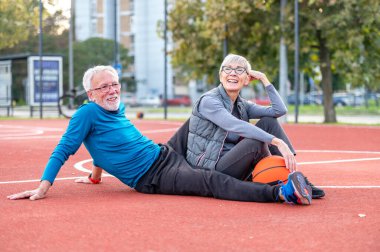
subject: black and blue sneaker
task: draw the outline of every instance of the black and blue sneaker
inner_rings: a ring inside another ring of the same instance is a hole
[[[312,189],[307,183],[304,176],[301,172],[294,172],[289,174],[287,184],[283,185],[280,186],[279,191],[279,198],[287,203],[291,203],[305,205],[310,205],[312,200]]]

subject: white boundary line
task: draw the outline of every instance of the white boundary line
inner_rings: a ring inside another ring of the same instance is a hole
[[[322,164],[320,163],[327,164],[331,163],[354,162],[369,161],[380,160],[380,157],[376,158],[362,158],[354,159],[336,160],[320,161],[304,162],[300,162],[299,165]],[[302,152],[311,153],[309,152],[318,153],[322,152],[337,153],[349,153],[372,154],[380,154],[380,152],[364,151],[351,151],[329,150],[301,150],[297,152]],[[376,185],[371,186],[363,185],[358,186],[317,186],[323,188],[346,189],[380,189],[380,186]],[[74,164],[74,168],[78,170],[86,173],[90,173],[91,171],[83,167],[84,163],[92,162],[92,159],[87,159],[81,161]],[[39,179],[34,179],[30,180],[8,181],[1,182],[0,180],[0,185],[5,184],[17,184],[22,183],[39,182]],[[83,176],[80,177],[77,176],[73,177],[56,178],[56,181],[67,180],[72,180],[83,177]],[[113,177],[112,175],[108,174],[103,174],[102,177]]]
[[[380,156],[379,158],[367,158],[349,159],[336,160],[320,161],[302,162],[297,163],[298,165],[302,165],[319,164],[324,164],[337,163],[354,162],[369,161],[380,160]]]
[[[62,131],[62,129],[58,128],[34,127],[20,126],[0,125],[0,128],[23,129],[28,129],[34,131],[31,135],[27,135],[9,136],[3,137],[0,132],[0,140],[13,140],[36,139],[45,139],[58,138],[62,137],[59,135],[41,136],[46,131]],[[337,163],[352,162],[371,161],[380,160],[380,157],[376,157],[372,158],[363,158],[351,159],[333,160],[321,161],[301,162],[297,163],[300,165],[323,164]],[[300,150],[296,152],[303,153],[337,153],[360,154],[380,154],[380,152],[376,151],[353,151],[331,150]],[[368,186],[362,185],[364,186],[318,186],[322,188],[357,189],[380,188],[380,186],[375,185],[373,186]],[[91,171],[83,167],[83,164],[87,163],[92,161],[92,159],[86,159],[88,160],[83,160],[75,164],[74,168],[78,170],[86,173],[90,173]],[[171,128],[167,129],[151,130],[140,131],[145,134],[150,134],[167,132],[171,132],[176,130],[179,128]],[[7,181],[1,182],[0,180],[0,185],[5,184],[15,184],[24,183],[39,182],[39,179],[34,179],[30,180]],[[56,181],[67,180],[73,180],[81,177],[77,176],[73,177],[56,178]],[[101,175],[107,177],[113,177],[112,175],[106,174]],[[159,124],[169,124],[171,123],[165,122],[159,122]]]
[[[34,128],[36,129],[30,129],[31,131],[34,130],[34,132],[22,132],[16,133],[18,132],[13,132],[9,135],[5,135],[4,133],[0,132],[0,141],[18,140],[35,139],[58,139],[62,137],[62,135],[42,135],[45,131],[39,128]],[[176,128],[172,128],[153,130],[145,130],[141,131],[141,133],[146,134],[154,134],[170,132],[175,132],[178,128],[177,126]],[[14,134],[17,133],[17,135]],[[1,124],[0,127],[1,129]],[[56,130],[51,130],[54,131]]]
[[[343,150],[297,150],[296,152],[314,153],[318,152],[317,153],[340,153],[357,154],[380,154],[380,151],[361,151]]]

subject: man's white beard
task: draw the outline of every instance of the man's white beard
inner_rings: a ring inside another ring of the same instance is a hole
[[[117,102],[112,102],[105,100],[104,104],[105,108],[104,106],[105,109],[110,111],[114,111],[118,110],[118,109],[120,105],[120,99],[118,98]]]

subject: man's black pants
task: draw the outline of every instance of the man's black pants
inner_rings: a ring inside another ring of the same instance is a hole
[[[176,152],[171,146],[165,145],[161,145],[161,152],[159,157],[155,162],[147,173],[140,179],[135,188],[138,192],[156,194],[194,195],[211,197],[228,200],[262,202],[272,202],[277,200],[278,190],[278,186],[271,186],[266,184],[254,183],[240,180],[233,177],[214,170],[210,170],[197,167],[191,167],[182,155]]]

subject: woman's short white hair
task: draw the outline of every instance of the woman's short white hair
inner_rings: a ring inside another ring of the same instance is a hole
[[[88,91],[91,89],[91,83],[92,79],[95,74],[100,72],[107,71],[114,75],[118,80],[118,74],[116,70],[111,66],[98,65],[98,66],[93,67],[88,69],[84,74],[82,83],[85,90]]]
[[[247,59],[242,56],[233,54],[228,54],[224,59],[220,67],[219,74],[221,74],[223,66],[229,65],[233,63],[236,63],[240,65],[245,68],[248,73],[251,69],[251,66]]]

